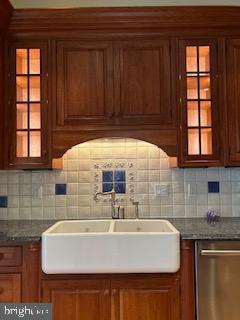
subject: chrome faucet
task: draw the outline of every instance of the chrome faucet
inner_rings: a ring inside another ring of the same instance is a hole
[[[116,192],[113,190],[109,192],[96,192],[94,195],[94,199],[95,201],[98,200],[98,196],[100,195],[101,196],[111,195],[111,209],[112,219],[119,219],[120,217],[120,206],[116,205]]]

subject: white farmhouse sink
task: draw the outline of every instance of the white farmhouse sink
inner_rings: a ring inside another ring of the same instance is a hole
[[[42,235],[42,268],[45,273],[51,274],[96,273],[171,273],[178,271],[180,264],[180,234],[167,220],[83,220],[81,221],[66,221],[58,222],[47,230]]]

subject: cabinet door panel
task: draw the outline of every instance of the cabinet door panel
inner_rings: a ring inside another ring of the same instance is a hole
[[[215,39],[196,39],[192,40],[181,40],[179,43],[179,75],[180,83],[179,92],[180,124],[180,132],[179,165],[185,167],[216,166],[221,164],[219,129],[220,118],[219,113],[221,102],[219,102],[218,95],[219,86],[218,81],[218,45]]]
[[[240,161],[240,39],[236,39],[227,41],[227,96],[228,126],[228,147],[229,151],[228,164],[231,165],[239,165]]]
[[[144,320],[146,319],[151,320],[180,320],[179,297],[179,284],[177,280],[169,279],[163,275],[161,279],[134,281],[120,281],[113,283],[112,287],[114,288],[112,292],[112,320]]]
[[[21,275],[19,274],[0,274],[0,303],[16,303],[21,302]]]
[[[111,43],[105,42],[85,41],[87,42],[78,41],[70,42],[58,42],[57,47],[57,125],[61,126],[68,125],[78,125],[82,126],[90,124],[96,124],[106,123],[110,118],[112,114],[112,84],[113,80],[112,71],[112,47]]]
[[[170,57],[170,43],[166,40],[141,41],[134,41],[118,42],[115,46],[115,75],[116,87],[115,97],[116,115],[120,124],[169,124],[172,120],[172,112],[170,82],[171,78]]]
[[[66,281],[63,280],[59,281],[43,281],[43,302],[51,302],[53,305],[53,320],[79,320],[77,319],[86,320],[110,320],[110,297],[108,285],[108,282],[104,282],[71,280]]]
[[[9,134],[6,138],[7,140],[8,156],[7,163],[12,168],[28,169],[43,168],[49,167],[50,163],[50,150],[49,127],[50,122],[49,118],[50,114],[48,99],[48,47],[46,42],[40,42],[21,41],[9,44],[9,69],[8,98],[10,106],[7,110],[7,115]]]

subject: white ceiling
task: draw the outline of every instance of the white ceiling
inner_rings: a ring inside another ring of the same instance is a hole
[[[240,0],[179,0],[100,0],[41,0],[9,0],[15,8],[61,8],[66,7],[64,8],[81,7],[109,7],[142,6],[158,6],[195,5],[240,5]]]

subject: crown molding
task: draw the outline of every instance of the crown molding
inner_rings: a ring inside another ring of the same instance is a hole
[[[90,29],[107,29],[111,30],[118,29],[136,29],[147,28],[151,29],[162,28],[206,27],[211,28],[240,27],[240,7],[228,6],[184,6],[180,7],[140,7],[118,8],[92,8],[58,9],[14,9],[9,28],[10,32],[47,31]]]

